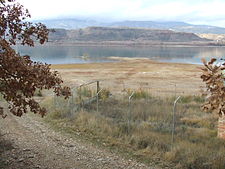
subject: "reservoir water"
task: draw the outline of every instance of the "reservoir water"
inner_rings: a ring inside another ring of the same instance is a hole
[[[81,63],[104,62],[109,62],[113,60],[108,59],[112,56],[123,57],[138,57],[149,58],[153,60],[161,61],[166,62],[189,63],[196,64],[201,64],[201,58],[209,59],[212,57],[220,58],[224,58],[225,54],[225,47],[159,47],[161,46],[153,47],[130,47],[122,46],[118,47],[106,46],[39,46],[33,47],[17,46],[17,51],[22,55],[30,55],[33,61],[38,61],[43,62],[51,64],[60,64]]]

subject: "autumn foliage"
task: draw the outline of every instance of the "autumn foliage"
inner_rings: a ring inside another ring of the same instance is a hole
[[[218,63],[217,61],[218,60],[214,58],[210,60],[212,61],[207,62],[204,60],[203,59],[204,66],[202,69],[203,73],[201,76],[201,77],[204,83],[205,82],[208,93],[207,98],[207,100],[203,106],[203,109],[210,112],[214,112],[218,114],[220,116],[224,116],[225,110],[225,75],[223,72],[225,69],[225,62],[221,63],[222,62]]]
[[[31,17],[28,11],[21,5],[13,0],[0,0],[0,92],[5,100],[9,103],[9,108],[10,112],[17,116],[21,116],[29,110],[30,111],[40,114],[44,116],[46,112],[46,109],[41,107],[38,102],[33,99],[34,94],[36,90],[49,89],[53,88],[57,96],[62,95],[66,98],[70,96],[70,89],[67,87],[62,87],[63,80],[59,77],[58,72],[50,70],[50,65],[32,61],[29,56],[20,56],[11,46],[16,44],[23,45],[34,46],[37,42],[41,44],[45,43],[48,39],[48,35],[49,31],[46,26],[40,23],[34,24],[30,22],[26,21],[26,19]],[[0,115],[5,116],[2,107],[0,107]]]

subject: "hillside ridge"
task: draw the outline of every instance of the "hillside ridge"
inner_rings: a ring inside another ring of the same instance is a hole
[[[147,28],[135,28],[113,27],[86,27],[88,28],[70,30],[62,29],[57,29],[49,35],[49,40],[54,42],[56,41],[67,42],[88,41],[143,41],[165,42],[183,42],[204,41],[208,41],[208,39],[204,38],[202,38],[193,33],[177,32],[170,30],[151,29]]]

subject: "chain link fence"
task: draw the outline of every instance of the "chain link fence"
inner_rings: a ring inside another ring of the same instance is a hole
[[[92,114],[97,113],[98,115],[110,120],[114,124],[118,125],[123,126],[124,133],[128,134],[132,133],[132,130],[139,126],[143,125],[148,126],[149,130],[165,133],[171,134],[171,139],[174,143],[176,133],[179,133],[179,137],[182,137],[182,133],[189,127],[185,124],[192,123],[191,116],[197,116],[201,113],[200,104],[205,100],[200,96],[185,96],[180,93],[176,93],[176,89],[174,90],[175,92],[168,97],[162,97],[154,95],[151,95],[150,91],[145,89],[131,90],[127,90],[124,94],[118,95],[112,95],[109,90],[100,87],[100,81],[94,81],[89,83],[84,84],[72,89],[72,96],[66,100],[60,97],[54,96],[53,101],[53,106],[55,110],[62,114],[63,117],[74,117],[81,112],[87,112]]]

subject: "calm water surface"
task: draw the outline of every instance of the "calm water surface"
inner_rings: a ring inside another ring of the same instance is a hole
[[[17,51],[22,55],[26,54],[31,56],[32,60],[39,61],[51,64],[58,64],[81,63],[102,62],[106,62],[113,61],[108,58],[112,56],[125,57],[140,57],[149,58],[154,60],[168,62],[188,63],[201,64],[201,58],[211,59],[211,57],[224,58],[225,54],[225,47],[123,47],[125,46],[119,47],[84,46],[42,46],[32,47],[17,46]]]

